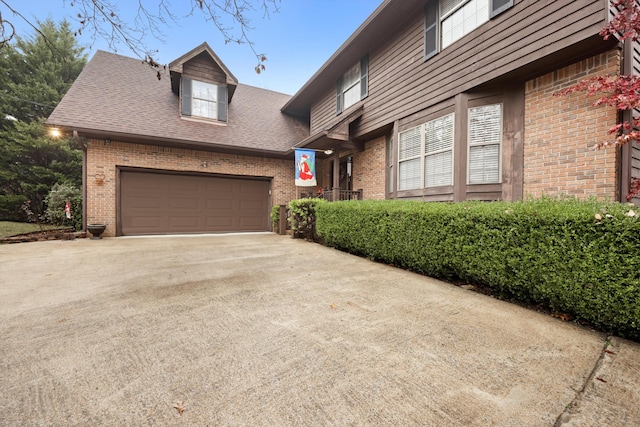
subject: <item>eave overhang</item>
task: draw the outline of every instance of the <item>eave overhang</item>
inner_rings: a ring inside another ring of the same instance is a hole
[[[361,143],[351,140],[350,124],[359,119],[364,114],[364,105],[360,107],[348,114],[332,125],[308,137],[294,145],[291,151],[297,148],[307,148],[317,150],[332,150],[337,151],[343,149],[354,149],[358,151],[362,151],[363,147]]]
[[[169,65],[169,69],[171,80],[172,91],[179,94],[180,78],[183,72],[183,65],[197,56],[203,53],[205,53],[222,69],[226,76],[226,82],[228,89],[228,102],[230,103],[234,93],[238,85],[238,80],[231,72],[206,42],[205,42],[173,61]]]

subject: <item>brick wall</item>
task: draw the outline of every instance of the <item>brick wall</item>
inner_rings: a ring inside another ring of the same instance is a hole
[[[183,149],[136,144],[114,141],[107,145],[101,140],[89,140],[87,150],[87,223],[96,223],[103,222],[108,224],[104,236],[114,236],[116,232],[116,170],[117,166],[139,167],[162,170],[190,171],[199,173],[226,174],[267,177],[271,177],[272,204],[286,204],[295,197],[294,174],[293,160],[284,160]]]
[[[592,105],[596,97],[588,97],[581,92],[564,97],[554,96],[556,92],[573,84],[586,77],[609,74],[618,74],[620,70],[620,52],[616,49],[595,56],[526,82],[525,97],[524,196],[561,195],[570,195],[582,198],[593,196],[603,199],[617,200],[617,154],[614,148],[596,151],[592,148],[596,143],[608,138],[607,130],[616,123],[617,114],[615,108],[604,106],[596,107]]]
[[[385,199],[386,164],[386,141],[385,136],[377,139],[366,142],[364,152],[353,152],[353,190],[363,189],[363,199]]]

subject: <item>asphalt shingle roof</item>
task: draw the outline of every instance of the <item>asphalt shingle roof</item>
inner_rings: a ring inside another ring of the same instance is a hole
[[[287,95],[247,85],[239,84],[228,107],[228,121],[226,125],[185,119],[181,119],[179,96],[172,92],[168,69],[158,81],[156,72],[140,60],[102,51],[98,51],[85,67],[70,89],[47,120],[47,124],[94,133],[131,134],[139,138],[158,139],[196,145],[209,144],[213,147],[231,149],[267,151],[283,154],[296,144],[308,136],[308,129],[305,123],[283,113],[279,110],[291,97]]]

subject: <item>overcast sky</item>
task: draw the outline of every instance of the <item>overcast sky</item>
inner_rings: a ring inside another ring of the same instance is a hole
[[[163,30],[164,40],[147,39],[148,45],[159,50],[157,57],[160,63],[166,64],[206,41],[240,82],[293,95],[380,4],[383,0],[282,0],[279,12],[264,20],[259,10],[252,14],[252,30],[249,35],[259,53],[266,53],[266,71],[258,76],[254,70],[257,61],[249,47],[235,44],[225,45],[223,38],[215,27],[199,15],[180,19]],[[8,0],[9,4],[27,18],[42,20],[50,18],[57,22],[66,17],[75,29],[73,14],[78,10],[70,6],[70,0]],[[20,35],[33,35],[33,30],[18,17],[14,16],[0,2],[0,12],[3,18],[12,21]],[[104,41],[99,40],[89,49],[90,39],[86,33],[78,38],[81,45],[86,46],[90,57],[98,49],[112,51]],[[124,0],[115,0],[121,9],[117,12],[124,16],[133,16],[138,1]],[[126,56],[135,55],[122,45],[116,52]],[[158,0],[143,0],[143,4],[157,7]],[[170,0],[172,5],[191,4],[185,0]],[[176,15],[185,16],[190,12],[188,5]]]

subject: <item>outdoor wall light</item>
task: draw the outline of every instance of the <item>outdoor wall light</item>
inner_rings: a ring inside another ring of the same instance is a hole
[[[330,155],[334,153],[334,150],[332,149],[328,149],[323,152],[327,155]]]
[[[104,141],[104,145],[110,145],[112,141],[110,140],[112,139],[106,138]]]
[[[60,130],[61,129],[55,128],[51,128],[49,132],[51,137],[55,138],[59,138],[62,134]]]

